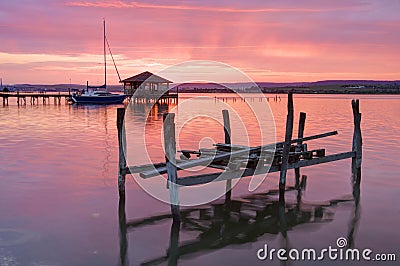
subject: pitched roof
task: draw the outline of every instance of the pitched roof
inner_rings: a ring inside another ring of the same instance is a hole
[[[120,82],[145,82],[143,81],[158,83],[172,83],[172,81],[170,81],[152,73],[147,71],[144,72],[126,79],[125,79]]]

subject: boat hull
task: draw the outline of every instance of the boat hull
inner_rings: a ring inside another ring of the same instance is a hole
[[[126,95],[117,95],[99,96],[76,96],[78,95],[72,96],[73,103],[84,104],[122,104],[126,97]]]

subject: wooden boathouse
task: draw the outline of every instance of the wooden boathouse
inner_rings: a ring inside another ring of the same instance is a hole
[[[170,84],[173,82],[154,74],[148,71],[146,71],[121,81],[124,86],[124,92],[125,94],[134,98],[155,99],[163,99],[170,98],[174,99],[178,98],[178,92],[174,93],[170,92]]]

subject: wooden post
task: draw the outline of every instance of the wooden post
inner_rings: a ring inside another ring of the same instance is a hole
[[[231,144],[231,131],[229,114],[228,110],[222,110],[223,119],[224,125],[224,136],[225,144]],[[226,181],[226,186],[225,201],[228,202],[231,200],[231,195],[232,183],[232,179],[231,181],[230,179]]]
[[[302,139],[304,135],[304,131],[306,118],[306,113],[302,112],[300,112],[299,122],[298,133],[298,139]],[[300,168],[295,168],[295,188],[299,190],[300,188]],[[302,150],[302,141],[299,141],[297,144],[296,151],[299,152]]]
[[[176,155],[175,125],[174,121],[175,115],[174,113],[167,113],[163,115],[164,124],[163,122],[164,139],[164,143],[166,164],[168,177],[168,181],[170,193],[170,204],[173,221],[178,222],[180,221],[179,200],[177,180]]]
[[[118,134],[119,156],[119,161],[118,182],[119,196],[125,196],[125,191],[126,163],[126,159],[124,151],[124,149],[126,153],[126,143],[125,128],[124,124],[125,108],[118,108],[117,111],[117,124]]]
[[[290,93],[288,93],[288,103],[287,105],[288,111],[286,123],[286,127],[285,142],[283,146],[282,163],[281,165],[280,178],[279,186],[280,194],[284,193],[286,185],[286,177],[288,164],[290,145],[291,147],[291,142],[293,127],[293,115],[294,111],[293,104],[293,95],[290,91]]]
[[[360,185],[361,179],[361,174],[362,152],[362,146],[361,123],[361,114],[359,111],[359,99],[355,100],[352,100],[353,117],[354,123],[354,131],[353,136],[352,149],[355,153],[355,157],[352,158],[352,176],[353,190],[353,194],[359,192]]]

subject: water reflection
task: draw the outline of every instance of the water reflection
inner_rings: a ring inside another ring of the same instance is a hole
[[[185,256],[197,256],[233,245],[240,245],[257,241],[262,236],[266,234],[276,235],[280,234],[283,240],[281,248],[290,249],[289,232],[293,230],[302,231],[307,230],[302,227],[296,228],[300,225],[311,224],[314,229],[324,224],[334,220],[334,208],[344,202],[354,202],[352,215],[348,230],[348,247],[354,247],[355,234],[358,224],[360,215],[359,204],[359,193],[353,193],[354,198],[346,196],[321,203],[307,203],[302,201],[302,189],[289,188],[286,193],[296,193],[295,199],[291,200],[285,199],[285,193],[280,194],[278,190],[273,190],[263,193],[252,194],[241,198],[216,202],[190,209],[181,210],[181,222],[173,222],[170,231],[169,246],[165,255],[161,255],[150,260],[142,262],[141,265],[157,265],[166,263],[170,265],[177,265],[179,259]],[[127,221],[125,211],[125,197],[121,197],[119,203],[120,249],[120,256],[119,265],[128,265],[128,245],[127,234],[129,230],[136,229],[143,226],[150,226],[172,218],[171,214],[158,215],[132,221]],[[194,240],[180,242],[179,237],[181,230],[197,234]],[[291,261],[287,261],[282,264],[287,265]]]
[[[176,106],[177,106],[177,103],[173,101],[165,101],[163,102],[133,102],[127,106],[127,109],[134,114],[134,117],[138,117],[146,119],[146,122],[151,123],[151,122],[162,121],[162,117],[164,113],[167,113]]]

